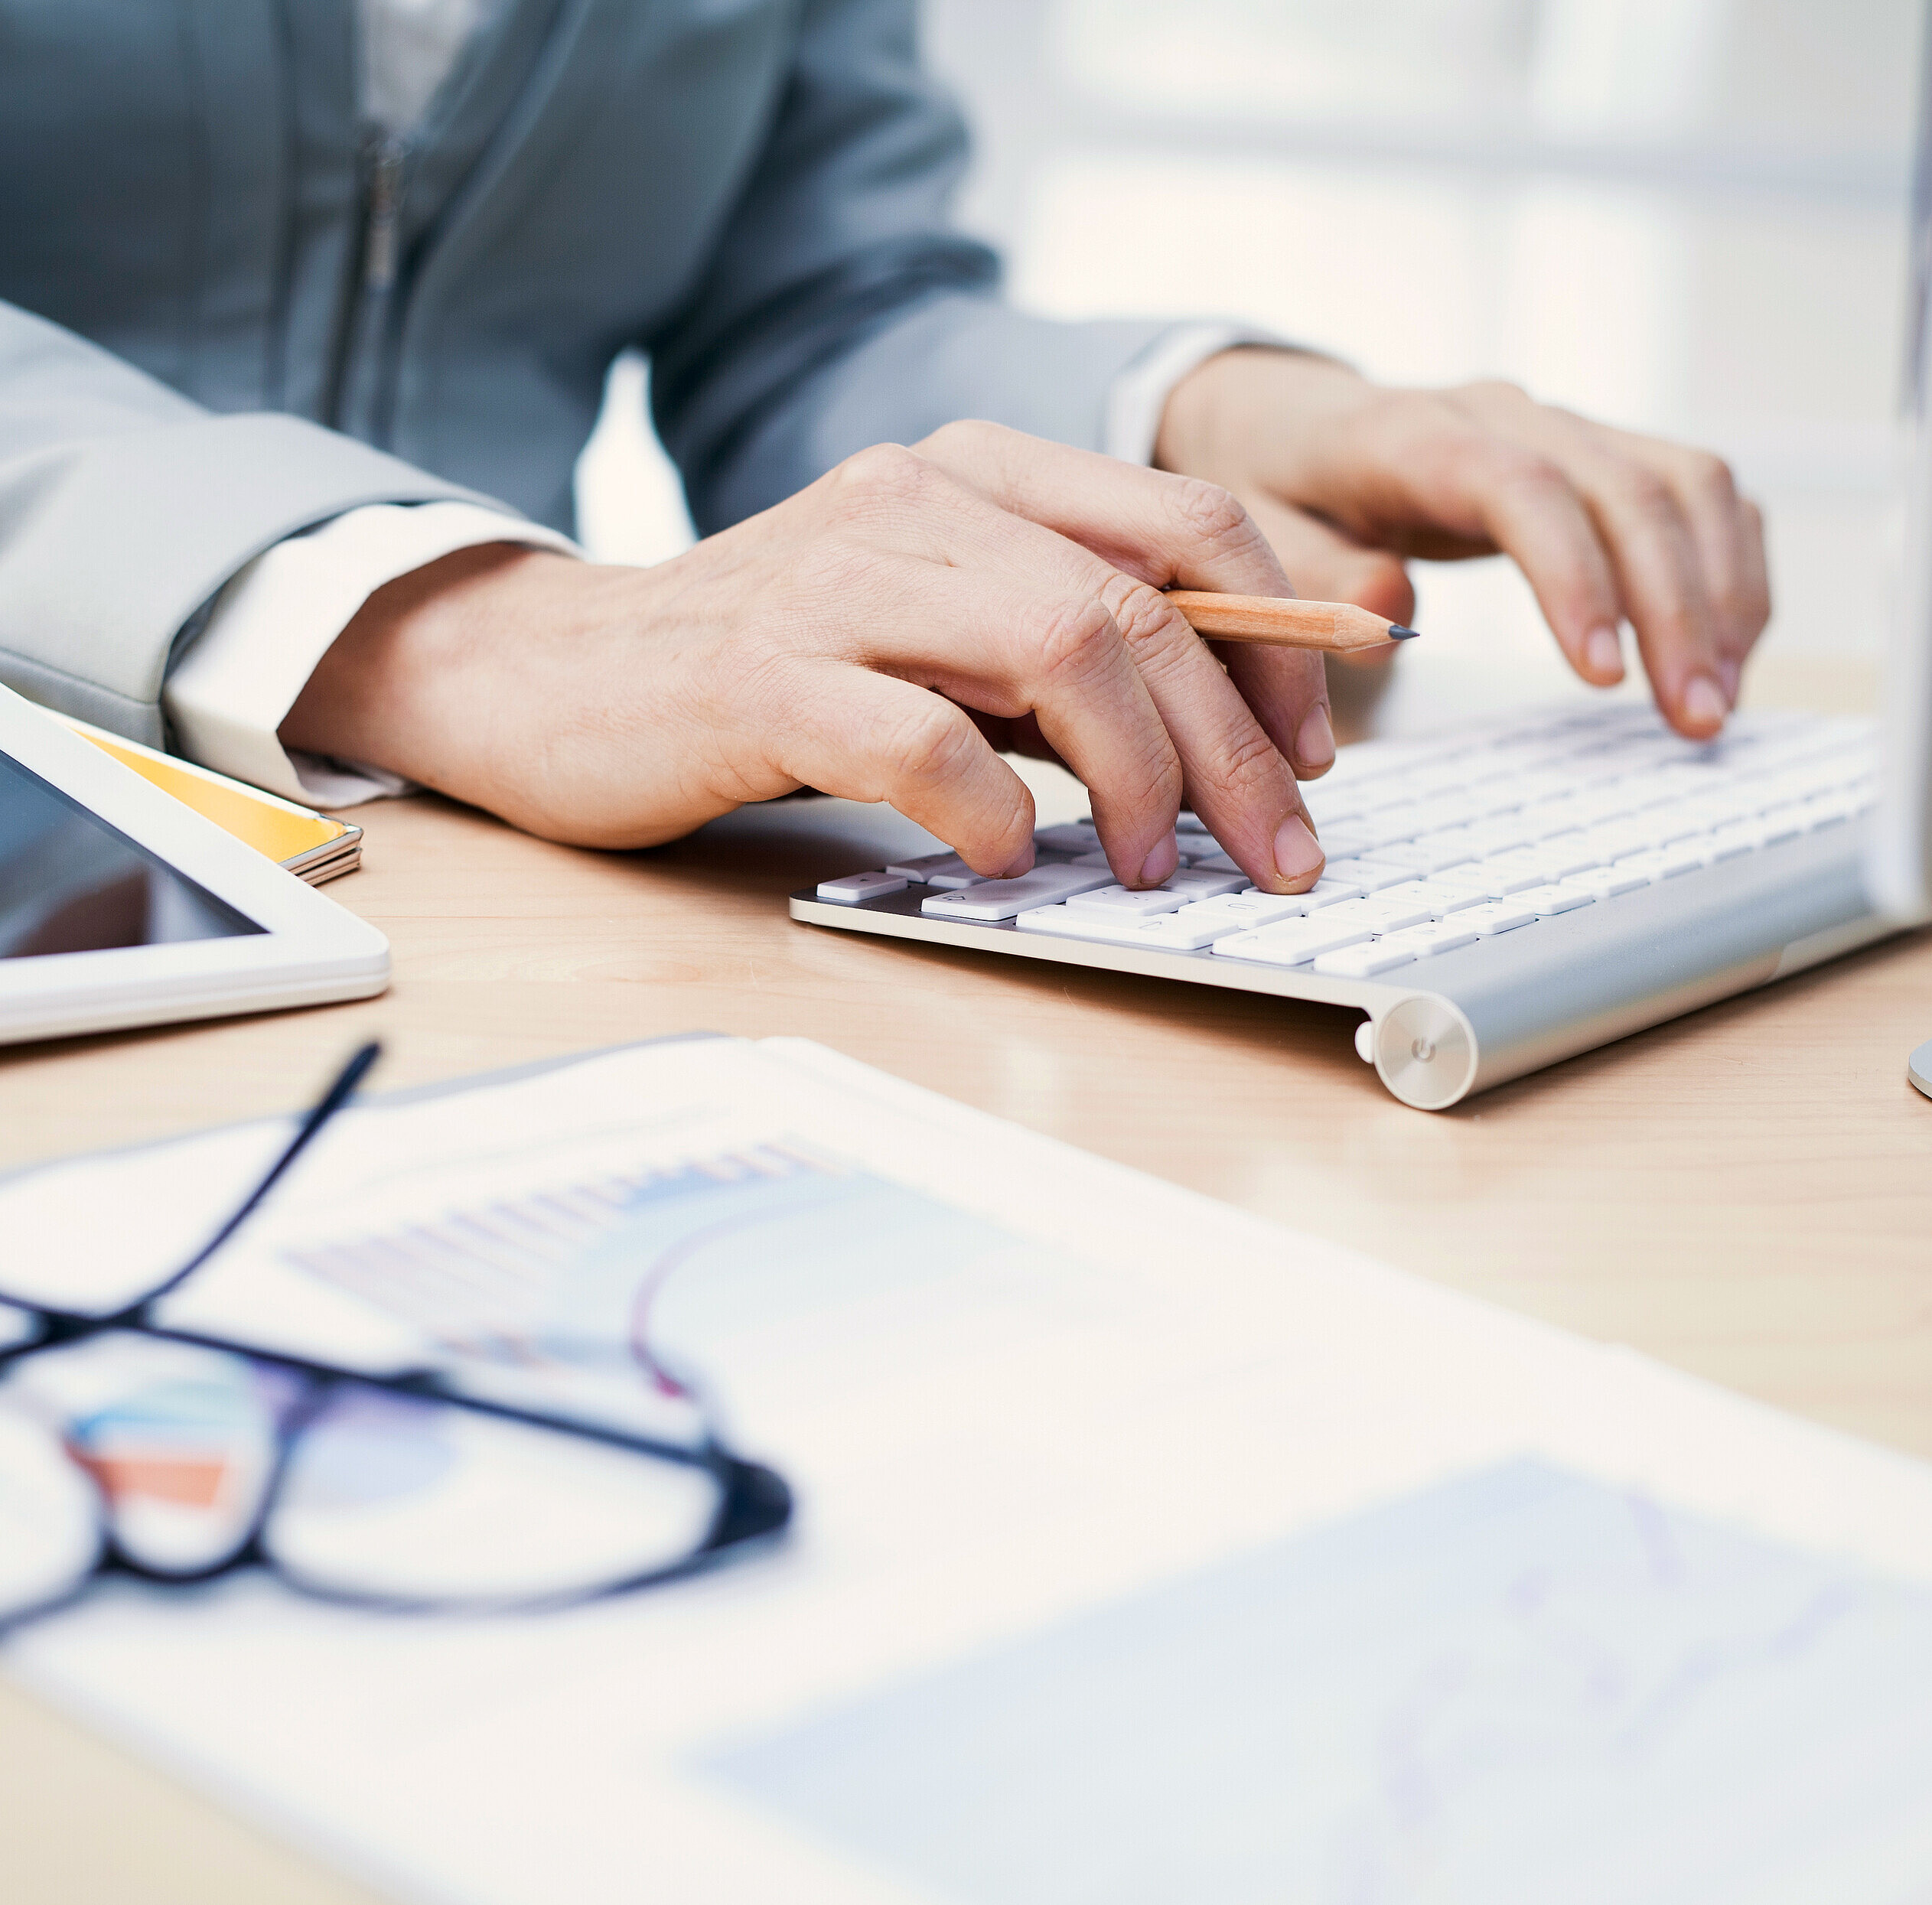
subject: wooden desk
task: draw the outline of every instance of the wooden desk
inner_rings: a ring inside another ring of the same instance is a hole
[[[400,1085],[593,1046],[703,1027],[747,1035],[801,1032],[976,1106],[1522,1310],[1640,1350],[1806,1415],[1932,1457],[1932,1107],[1904,1081],[1906,1051],[1932,1034],[1932,934],[1921,934],[1666,1027],[1431,1117],[1396,1105],[1352,1052],[1352,1013],[845,936],[791,924],[784,894],[827,872],[878,863],[862,843],[894,819],[831,803],[796,802],[732,819],[699,840],[639,856],[601,856],[546,845],[429,797],[366,809],[367,868],[333,891],[390,934],[396,963],[393,991],[371,1003],[47,1046],[0,1059],[0,1163],[158,1135],[304,1101],[355,1040],[375,1031],[388,1042],[380,1084]],[[210,1804],[0,1684],[0,1838],[8,1900],[341,1905],[369,1896],[231,1820]]]

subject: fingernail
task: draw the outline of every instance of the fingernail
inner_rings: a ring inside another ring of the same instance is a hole
[[[1728,705],[1735,708],[1737,702],[1741,681],[1741,664],[1735,659],[1725,659],[1719,664],[1719,679],[1724,689]]]
[[[1686,687],[1682,698],[1683,715],[1688,724],[1699,728],[1721,726],[1728,711],[1728,704],[1719,683],[1707,675],[1700,674],[1693,677]]]
[[[1601,678],[1621,679],[1623,672],[1621,640],[1615,628],[1605,625],[1592,630],[1585,640],[1585,655],[1588,667],[1594,674]]]
[[[1298,731],[1294,745],[1296,769],[1311,776],[1324,771],[1334,762],[1336,747],[1328,705],[1318,702],[1306,715]]]
[[[1276,834],[1273,845],[1274,858],[1279,872],[1286,881],[1306,883],[1321,871],[1326,858],[1312,832],[1298,815],[1292,815],[1283,822]]]
[[[1140,878],[1143,887],[1160,886],[1175,870],[1178,861],[1178,845],[1175,836],[1171,834],[1161,840],[1148,855],[1141,871]]]

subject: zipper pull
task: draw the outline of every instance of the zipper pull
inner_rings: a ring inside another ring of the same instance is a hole
[[[370,148],[363,279],[366,288],[386,291],[396,282],[398,260],[398,224],[402,191],[403,173],[408,149],[406,142],[393,135],[385,135]]]

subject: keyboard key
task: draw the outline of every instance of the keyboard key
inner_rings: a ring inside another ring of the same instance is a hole
[[[1546,882],[1542,867],[1533,862],[1526,865],[1480,862],[1448,869],[1438,877],[1445,883],[1461,886],[1484,899],[1502,899],[1510,894]]]
[[[1352,819],[1346,823],[1332,824],[1318,811],[1315,816],[1320,833],[1321,842],[1331,859],[1351,858],[1366,852],[1374,842],[1375,836]]]
[[[1420,801],[1408,800],[1369,813],[1354,830],[1386,845],[1410,839],[1432,828],[1432,817],[1428,807]]]
[[[1386,939],[1377,939],[1320,956],[1312,963],[1316,972],[1327,975],[1364,979],[1415,962],[1416,953]]]
[[[1680,843],[1675,845],[1624,858],[1614,863],[1621,870],[1641,874],[1653,884],[1701,869],[1704,863],[1701,852],[1695,850],[1695,843]]]
[[[1530,845],[1533,830],[1517,816],[1510,814],[1480,822],[1469,829],[1468,842],[1474,857],[1481,859]]]
[[[1592,822],[1592,818],[1573,797],[1546,800],[1523,809],[1517,817],[1533,845],[1554,835],[1579,830]]]
[[[1189,865],[1208,871],[1240,874],[1241,869],[1225,852],[1217,852],[1190,856]]]
[[[884,871],[886,874],[903,878],[910,882],[930,884],[948,889],[959,887],[976,882],[980,878],[958,855],[948,851],[891,862]]]
[[[1478,855],[1470,844],[1468,829],[1456,829],[1427,834],[1412,841],[1386,845],[1367,857],[1387,865],[1409,869],[1411,874],[1429,875],[1474,859]]]
[[[1218,939],[1212,943],[1216,956],[1236,957],[1279,966],[1305,965],[1324,953],[1372,938],[1372,932],[1367,926],[1329,926],[1319,913]]]
[[[1176,910],[1186,902],[1186,896],[1166,887],[1137,891],[1115,884],[1070,897],[1069,903],[1084,910],[1090,908],[1103,909],[1120,917],[1142,917]]]
[[[1369,894],[1400,884],[1414,884],[1416,876],[1414,868],[1365,858],[1337,861],[1331,858],[1324,870],[1324,878],[1347,882]]]
[[[819,882],[815,891],[818,898],[850,905],[904,890],[910,882],[906,875],[886,871],[871,871],[850,874]]]
[[[1413,926],[1386,936],[1379,943],[1406,947],[1416,959],[1424,958],[1476,943],[1480,936],[1475,931],[1463,926],[1458,918],[1454,917]]]
[[[1167,889],[1191,900],[1246,890],[1251,884],[1246,874],[1236,869],[1230,873],[1204,865],[1178,870],[1164,884]]]
[[[1176,832],[1181,835],[1206,835],[1210,833],[1207,824],[1192,812],[1184,810],[1177,816]]]
[[[1029,909],[1016,916],[1015,923],[1019,930],[1105,943],[1142,946],[1168,951],[1200,951],[1229,933],[1227,921],[1186,921],[1174,913],[1139,918],[1063,904]]]
[[[1432,917],[1428,909],[1375,897],[1368,897],[1344,903],[1324,910],[1320,917],[1331,925],[1364,925],[1377,933],[1391,932],[1426,922]]]
[[[1057,865],[1036,867],[1028,874],[1010,879],[984,881],[959,891],[941,893],[924,900],[921,910],[926,916],[979,923],[995,923],[1013,918],[1022,910],[1064,901],[1075,895],[1110,883],[1106,871]]]
[[[1035,846],[1072,854],[1087,854],[1099,849],[1100,843],[1096,829],[1090,820],[1060,824],[1035,831]]]
[[[1601,865],[1602,861],[1582,834],[1565,834],[1542,842],[1534,851],[1549,881],[1559,881],[1575,873],[1590,870]]]
[[[1566,877],[1560,884],[1586,894],[1595,900],[1604,900],[1648,887],[1651,883],[1647,874],[1613,866],[1592,869],[1585,872]]]
[[[1602,864],[1609,865],[1633,853],[1650,850],[1656,844],[1652,828],[1628,820],[1605,824],[1587,830],[1583,835],[1585,845],[1597,855]]]
[[[1412,881],[1383,890],[1377,897],[1389,901],[1399,901],[1425,910],[1429,917],[1438,920],[1461,909],[1481,903],[1485,896],[1468,885],[1460,885],[1445,878]]]
[[[1278,896],[1253,891],[1245,893],[1228,894],[1187,903],[1175,917],[1204,923],[1222,921],[1223,932],[1272,923],[1279,920],[1304,916],[1308,910],[1308,895]]]
[[[1364,888],[1351,880],[1331,877],[1326,869],[1323,877],[1302,897],[1306,903],[1305,910],[1311,912],[1347,900],[1363,897]]]
[[[1521,904],[1517,898],[1489,901],[1462,910],[1456,917],[1457,925],[1486,936],[1513,930],[1532,923],[1537,917],[1534,909]]]
[[[1533,910],[1538,917],[1551,917],[1592,904],[1592,895],[1556,883],[1524,891],[1514,897],[1510,904]]]
[[[1757,850],[1761,843],[1762,829],[1754,819],[1716,826],[1702,841],[1704,865],[1709,865],[1745,855]]]

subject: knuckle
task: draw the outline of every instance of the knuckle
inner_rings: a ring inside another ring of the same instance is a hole
[[[1647,522],[1657,522],[1676,515],[1676,502],[1664,479],[1645,465],[1626,461],[1616,467],[1606,486],[1614,501],[1625,512]]]
[[[1534,401],[1522,386],[1506,378],[1479,379],[1462,386],[1459,394],[1481,407],[1530,408]]]
[[[1569,480],[1560,466],[1547,455],[1523,446],[1491,441],[1484,444],[1482,451],[1491,458],[1494,480],[1499,487],[1534,492],[1545,492],[1568,487]]]
[[[854,513],[870,513],[879,506],[913,502],[926,490],[934,472],[932,465],[912,450],[895,443],[873,444],[847,458],[834,469],[829,477],[836,504]]]
[[[1246,545],[1259,539],[1259,532],[1245,507],[1233,493],[1221,485],[1201,477],[1176,477],[1174,503],[1177,513],[1194,539],[1217,552]]]
[[[1218,765],[1221,779],[1239,795],[1261,789],[1285,772],[1285,765],[1279,751],[1257,723],[1249,720],[1227,737],[1219,752]]]
[[[1156,731],[1139,764],[1133,777],[1135,784],[1126,790],[1139,812],[1164,812],[1171,808],[1178,811],[1183,793],[1184,777],[1181,761],[1164,729]]]
[[[904,778],[923,786],[937,785],[953,779],[965,767],[978,733],[968,718],[954,705],[928,693],[920,705],[909,708],[880,738],[880,757],[893,763]]]
[[[1735,508],[1738,500],[1734,472],[1722,457],[1701,450],[1689,452],[1686,465],[1686,486],[1701,498],[1730,509]]]
[[[919,451],[940,458],[953,455],[969,456],[999,451],[1015,433],[1002,425],[983,419],[968,418],[950,421],[929,435],[918,446]]]
[[[1191,630],[1166,600],[1164,593],[1145,582],[1120,573],[1111,579],[1102,592],[1101,605],[1109,612],[1122,640],[1142,659],[1142,650],[1160,643],[1178,647],[1184,641],[1191,646],[1195,640]]]
[[[1072,598],[1049,606],[1042,622],[1038,643],[1038,659],[1044,679],[1074,684],[1091,678],[1113,663],[1121,638],[1113,617],[1100,600],[1093,598]]]

